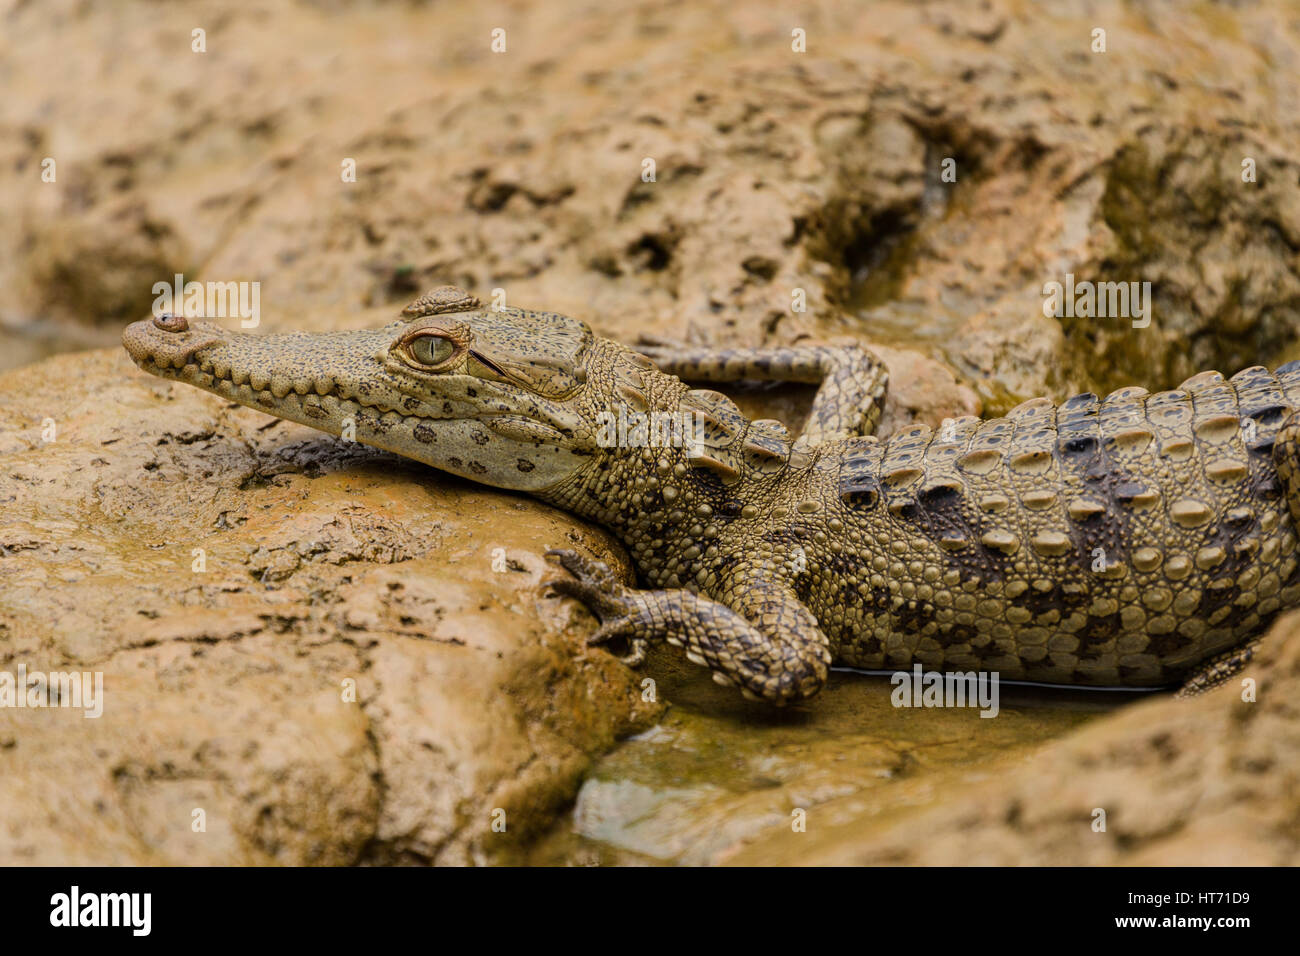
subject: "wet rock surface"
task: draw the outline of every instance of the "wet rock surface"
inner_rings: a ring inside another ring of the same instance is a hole
[[[673,708],[655,728],[633,737],[595,765],[580,789],[571,818],[530,849],[526,860],[535,863],[677,863],[691,865],[740,860],[754,864],[818,863],[843,849],[844,834],[856,835],[864,809],[905,808],[929,800],[943,803],[1003,768],[1029,762],[1043,742],[1067,733],[1130,702],[1133,695],[1002,687],[997,717],[981,718],[977,709],[906,709],[891,704],[892,685],[886,677],[837,672],[813,705],[782,713],[754,706],[675,668],[662,654],[650,662]],[[968,862],[955,856],[948,863]]]
[[[53,358],[0,376],[3,472],[0,476],[0,671],[103,673],[102,717],[87,719],[79,708],[0,708],[0,858],[7,862],[99,864],[273,863],[277,864],[482,862],[543,832],[570,802],[590,761],[626,734],[650,727],[663,706],[642,701],[637,676],[583,642],[590,620],[570,603],[542,593],[547,547],[579,547],[624,563],[618,544],[558,512],[435,474],[391,456],[272,420],[192,389],[141,377],[119,351]],[[202,811],[206,829],[194,832],[195,811]]]
[[[972,775],[951,771],[901,787],[885,799],[852,795],[827,801],[816,813],[819,823],[800,834],[774,828],[728,858],[730,862],[848,865],[901,864],[1208,866],[1296,865],[1300,858],[1295,796],[1300,783],[1300,614],[1280,618],[1242,678],[1190,701],[1159,696],[1128,706],[1022,758],[1010,749]]]
[[[489,298],[576,315],[623,342],[647,331],[688,341],[748,345],[848,339],[876,346],[893,374],[882,430],[972,413],[998,414],[1024,398],[1139,383],[1156,390],[1203,369],[1276,363],[1300,355],[1300,14],[1284,0],[1254,4],[951,2],[856,6],[650,3],[607,9],[523,3],[498,16],[474,5],[263,4],[211,14],[145,3],[99,6],[58,1],[0,9],[0,171],[0,366],[20,366],[59,349],[115,344],[122,324],[147,313],[159,280],[259,281],[265,330],[377,325],[426,287],[450,281]],[[116,350],[46,361],[0,376],[0,667],[102,669],[108,698],[99,721],[61,710],[0,710],[0,860],[17,862],[444,863],[503,860],[558,862],[1294,862],[1294,727],[1294,627],[1281,621],[1260,671],[1259,704],[1241,704],[1238,686],[1189,702],[1025,694],[994,721],[965,712],[895,712],[880,680],[841,674],[819,703],[777,719],[741,705],[662,653],[639,675],[581,644],[592,623],[581,609],[538,593],[545,547],[578,544],[623,562],[616,543],[560,513],[144,377]],[[1151,319],[1045,317],[1042,287],[1069,274],[1081,281],[1151,282]],[[806,389],[746,389],[736,398],[747,413],[800,421]],[[790,833],[791,809],[808,810],[807,833]],[[1095,807],[1109,810],[1108,834],[1089,829]],[[490,50],[495,27],[507,29],[507,53]],[[807,53],[791,50],[793,28],[807,31]],[[206,53],[191,51],[193,29],[206,30]]]

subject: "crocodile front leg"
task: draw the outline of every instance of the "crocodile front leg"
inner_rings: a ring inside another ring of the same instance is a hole
[[[628,640],[632,652],[622,660],[631,665],[641,664],[648,641],[661,640],[684,649],[687,659],[711,669],[714,681],[724,686],[738,686],[746,697],[780,706],[814,696],[825,683],[831,663],[830,643],[807,608],[774,575],[761,571],[733,574],[728,590],[729,606],[684,589],[638,590],[621,585],[606,565],[568,550],[549,551],[572,576],[549,582],[554,592],[580,599],[602,622],[588,642],[597,645],[620,637]]]
[[[868,351],[856,346],[793,346],[756,349],[713,349],[688,346],[643,336],[635,348],[653,361],[663,371],[689,381],[724,383],[743,381],[808,383],[819,385],[807,422],[794,448],[806,451],[820,444],[844,438],[871,435],[879,421],[889,378],[884,364]]]

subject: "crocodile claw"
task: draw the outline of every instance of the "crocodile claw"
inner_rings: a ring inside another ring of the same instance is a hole
[[[635,667],[644,662],[647,640],[635,635],[638,628],[638,606],[632,591],[621,583],[605,563],[585,557],[572,550],[553,549],[546,553],[547,558],[555,558],[573,577],[556,579],[547,583],[551,593],[575,598],[583,603],[601,622],[600,626],[586,641],[590,647],[619,639],[627,640],[631,652],[617,658],[624,664]]]

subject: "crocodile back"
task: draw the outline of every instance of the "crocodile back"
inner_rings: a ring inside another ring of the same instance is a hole
[[[1107,685],[1156,685],[1178,681],[1199,664],[1261,628],[1280,609],[1300,603],[1295,527],[1273,449],[1283,423],[1300,404],[1300,362],[1271,371],[1256,366],[1225,380],[1218,372],[1203,373],[1164,393],[1127,388],[1104,397],[1081,394],[1058,406],[1045,398],[1026,402],[997,420],[960,419],[935,432],[919,426],[882,443],[863,438],[845,443],[838,478],[840,517],[848,526],[847,549],[823,558],[849,574],[854,587],[813,587],[805,597],[850,664],[876,668],[921,664],[950,670],[995,669],[1006,678]]]

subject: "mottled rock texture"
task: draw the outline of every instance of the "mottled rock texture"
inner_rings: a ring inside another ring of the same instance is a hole
[[[268,327],[330,327],[361,305],[395,304],[437,281],[589,318],[614,338],[648,328],[744,345],[839,333],[929,341],[1000,410],[1014,399],[1090,386],[1169,386],[1208,366],[1230,373],[1293,345],[1300,314],[1300,167],[1293,154],[1300,122],[1300,15],[1291,3],[1065,3],[990,2],[842,4],[646,3],[607,11],[533,2],[491,14],[474,4],[331,6],[274,2],[212,14],[142,3],[103,9],[67,2],[14,7],[1,44],[14,94],[0,102],[0,201],[13,218],[0,235],[0,319],[11,326],[30,318],[114,327],[147,311],[153,283],[180,271],[196,279],[259,280]],[[1152,282],[1154,323],[1142,331],[1118,319],[1046,319],[1041,286],[1069,273],[1081,279]],[[58,183],[39,182],[43,158],[57,160]],[[193,28],[206,28],[207,53],[190,52]],[[490,51],[492,28],[506,29],[506,53]],[[794,28],[807,31],[807,53],[791,51]],[[341,182],[342,163],[356,161],[356,183]],[[1255,161],[1256,183],[1241,182],[1245,158]],[[1106,52],[1093,52],[1093,30],[1106,30]],[[794,289],[806,296],[807,312],[792,312]],[[656,182],[641,181],[645,160],[654,160]],[[956,182],[944,182],[943,160],[953,159]]]
[[[0,376],[0,453],[6,466],[0,476],[0,671],[103,672],[104,715],[92,720],[71,709],[0,709],[0,862],[95,864],[469,862],[487,859],[542,832],[571,799],[590,760],[631,731],[648,727],[663,707],[642,700],[638,676],[582,642],[587,627],[570,627],[573,605],[541,594],[546,547],[587,547],[622,562],[617,544],[555,511],[477,488],[386,455],[242,410],[192,389],[142,378],[119,352],[53,358]],[[192,830],[194,810],[205,812],[206,832]],[[497,810],[504,811],[505,832],[491,829]]]

